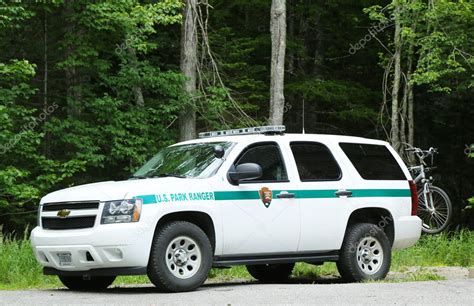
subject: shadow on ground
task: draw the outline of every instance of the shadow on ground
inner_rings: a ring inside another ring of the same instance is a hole
[[[98,293],[99,294],[105,293],[122,294],[155,294],[161,292],[151,284],[144,284],[142,285],[138,284],[136,285],[127,285],[113,286],[105,290],[97,291],[87,291],[88,294]],[[221,281],[209,281],[196,290],[200,291],[204,290],[227,291],[231,291],[238,287],[253,285],[260,285],[265,286],[265,283],[261,283],[255,280],[249,280],[241,279],[243,280]],[[292,278],[285,282],[281,282],[277,284],[289,285],[314,284],[333,284],[344,283],[340,278],[335,277],[333,278]],[[57,289],[52,289],[46,290],[53,292],[69,290],[65,288],[59,288]]]

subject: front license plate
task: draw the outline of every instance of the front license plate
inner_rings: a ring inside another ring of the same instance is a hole
[[[72,263],[72,258],[71,253],[57,253],[57,255],[59,259],[59,264],[62,266],[70,266]]]

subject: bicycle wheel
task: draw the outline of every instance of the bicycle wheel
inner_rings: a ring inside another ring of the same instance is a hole
[[[418,215],[423,222],[422,231],[429,234],[436,234],[441,232],[447,228],[452,214],[452,207],[451,202],[447,194],[441,188],[429,185],[426,197],[428,200],[433,202],[428,207],[426,204],[422,188],[418,192]],[[431,206],[432,209],[428,208]]]

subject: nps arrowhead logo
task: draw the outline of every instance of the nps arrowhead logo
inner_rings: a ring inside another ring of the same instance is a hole
[[[270,206],[272,199],[272,191],[267,187],[262,187],[259,191],[260,197],[265,207],[267,208]]]

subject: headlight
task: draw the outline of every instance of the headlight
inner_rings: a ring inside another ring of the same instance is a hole
[[[129,200],[106,201],[104,206],[101,219],[101,224],[122,223],[135,222],[139,221],[142,205],[142,199],[131,199]]]

